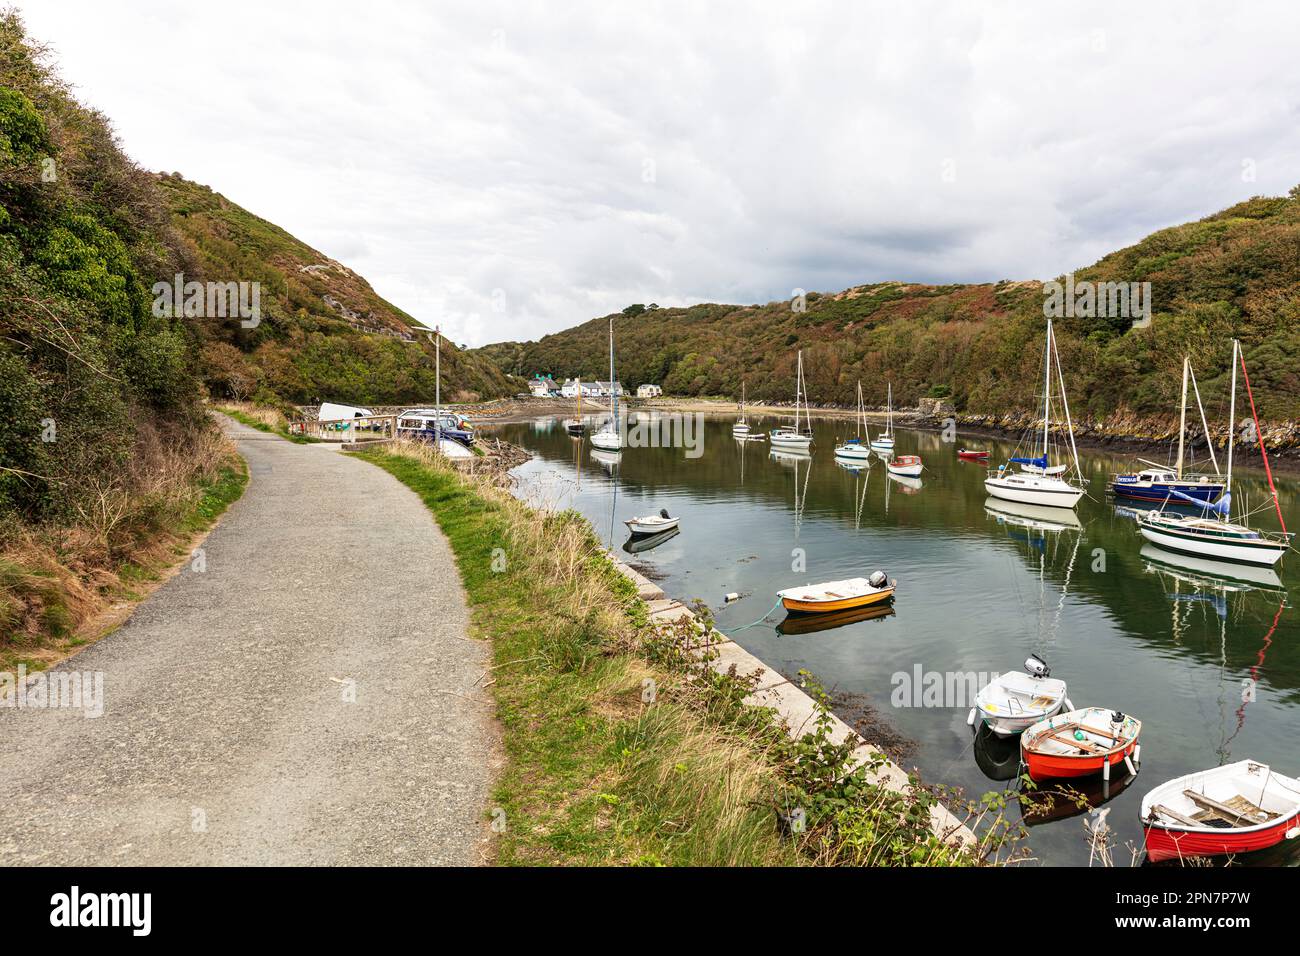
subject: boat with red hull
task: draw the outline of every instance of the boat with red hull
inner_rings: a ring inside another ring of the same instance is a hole
[[[1267,765],[1251,760],[1244,761],[1179,777],[1152,790],[1142,801],[1141,812],[1147,856],[1152,862],[1193,857],[1247,853],[1272,847],[1286,840],[1300,839],[1300,781],[1277,773]]]
[[[988,462],[990,455],[989,451],[985,451],[965,449],[959,449],[957,453],[959,459],[971,461],[981,461]]]
[[[1126,761],[1136,769],[1132,762],[1141,728],[1141,722],[1134,717],[1099,707],[1088,707],[1055,715],[1032,725],[1024,731],[1021,741],[1022,758],[1033,781],[1102,775],[1109,778],[1111,767]]]

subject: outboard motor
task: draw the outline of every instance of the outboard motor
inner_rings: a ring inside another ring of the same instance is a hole
[[[666,509],[661,509],[660,516],[665,519],[669,519],[670,515]]]
[[[1046,678],[1050,676],[1050,668],[1046,662],[1036,654],[1031,654],[1024,663],[1025,670],[1031,677],[1038,678]]]
[[[876,570],[868,579],[870,585],[875,588],[883,588],[887,583],[888,579],[886,573],[880,570]]]

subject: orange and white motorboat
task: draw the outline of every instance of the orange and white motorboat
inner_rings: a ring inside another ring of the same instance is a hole
[[[1136,773],[1135,753],[1142,723],[1134,717],[1099,707],[1086,707],[1055,715],[1035,723],[1025,730],[1021,739],[1022,758],[1033,781],[1091,776],[1099,774],[1108,779],[1112,766],[1127,762],[1131,772]]]
[[[897,583],[888,579],[884,572],[878,570],[868,578],[860,577],[790,588],[777,592],[783,606],[788,612],[805,613],[822,613],[852,609],[887,602],[893,598]]]

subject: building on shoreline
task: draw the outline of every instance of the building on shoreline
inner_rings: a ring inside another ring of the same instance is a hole
[[[662,390],[661,386],[654,384],[643,384],[637,387],[636,397],[641,398],[654,398],[662,395]]]

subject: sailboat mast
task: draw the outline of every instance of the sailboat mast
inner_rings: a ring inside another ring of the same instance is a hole
[[[1045,381],[1044,404],[1043,449],[1043,457],[1046,458],[1048,454],[1050,409],[1050,382],[1052,341],[1053,335],[1053,325],[1051,319],[1048,319],[1047,328],[1047,336],[1045,348]]]
[[[796,404],[795,429],[796,434],[801,434],[800,427],[800,416],[799,412],[803,378],[802,373],[802,352],[800,349],[797,354]]]
[[[1180,481],[1183,476],[1185,441],[1188,376],[1190,359],[1186,356],[1184,357],[1180,411],[1180,423],[1176,476]]]
[[[1229,431],[1229,437],[1227,461],[1225,490],[1230,492],[1231,488],[1233,458],[1235,435],[1235,400],[1237,384],[1237,363],[1239,344],[1234,338],[1233,344]]]
[[[892,414],[892,381],[887,384],[887,437],[893,437]]]
[[[613,330],[613,320],[611,316],[609,327],[609,345],[610,367],[610,387],[612,399],[613,421],[613,427],[616,434],[619,428],[618,413],[618,396],[615,384],[614,343]]]
[[[441,451],[441,418],[440,395],[440,327],[435,327],[435,408],[436,412],[435,429],[435,440],[438,450]]]

